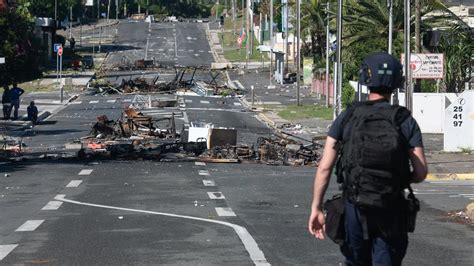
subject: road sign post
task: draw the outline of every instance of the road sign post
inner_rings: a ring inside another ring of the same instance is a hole
[[[60,92],[60,101],[62,104],[63,100],[63,87],[61,83],[62,75],[62,61],[63,49],[62,45],[55,46],[57,45],[55,43],[54,48],[57,54],[57,61],[56,59],[57,65],[57,81]]]

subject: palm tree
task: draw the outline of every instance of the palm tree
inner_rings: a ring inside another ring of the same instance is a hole
[[[308,0],[302,2],[301,9],[301,36],[304,41],[309,35],[311,42],[310,46],[311,48],[311,53],[313,57],[313,66],[315,67],[324,62],[320,59],[324,58],[325,53],[326,33],[326,13],[325,9],[327,0]]]

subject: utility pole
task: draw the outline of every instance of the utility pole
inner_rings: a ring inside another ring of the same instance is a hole
[[[410,9],[410,0],[404,0],[404,39],[404,44],[405,56],[404,60],[405,82],[405,107],[411,111],[412,109],[412,92],[411,75],[410,60],[411,56],[410,45],[410,38],[411,34],[410,29],[410,16],[411,18]]]
[[[55,0],[55,4],[54,17],[56,25],[57,28],[57,21],[56,23],[57,19],[57,0]]]
[[[285,16],[286,16],[284,28],[285,28],[284,33],[285,31],[285,63],[284,72],[285,74],[285,69],[288,70],[289,62],[288,64],[289,58],[289,45],[288,47],[289,39],[289,27],[288,29],[289,21],[289,11],[288,0],[284,0],[285,2]]]
[[[389,28],[388,47],[388,53],[391,54],[392,54],[393,38],[393,0],[387,0],[387,3],[389,11]]]
[[[110,13],[111,0],[108,0],[107,13],[107,25],[109,23]]]
[[[326,107],[329,107],[329,76],[330,78],[329,71],[329,50],[330,42],[329,37],[330,39],[329,24],[329,19],[330,19],[329,15],[330,5],[329,0],[326,4],[326,10],[327,14],[326,19],[326,64],[325,83],[325,99]]]
[[[300,74],[301,56],[300,39],[301,35],[300,30],[300,3],[301,0],[297,0],[296,2],[297,6],[297,54],[297,63],[296,80],[297,106],[301,106],[300,99]]]
[[[270,0],[270,67],[269,84],[269,88],[273,88],[272,82],[273,70],[273,48],[274,44],[273,33],[273,0]]]
[[[250,46],[249,45],[250,41],[249,30],[249,0],[244,0],[247,1],[246,6],[245,12],[246,22],[246,39],[247,37],[246,46],[246,67],[244,68],[248,69],[249,57],[249,50]]]
[[[235,0],[232,0],[232,12],[233,28],[233,32],[235,36],[236,33],[236,17],[235,8],[236,10]]]
[[[335,83],[336,84],[335,89],[336,106],[335,107],[335,115],[337,116],[341,113],[342,109],[341,103],[342,81],[342,65],[341,61],[342,53],[341,49],[342,43],[342,16],[343,0],[338,0],[337,24],[337,39],[336,46],[337,44],[336,50],[337,48],[336,55],[336,68],[337,73]],[[409,1],[411,0],[406,0]]]
[[[421,19],[420,0],[415,0],[415,53],[421,53],[420,29]],[[413,89],[416,93],[420,91],[420,81],[419,79],[415,79],[415,85]]]
[[[69,31],[69,39],[73,38],[72,37],[72,18],[73,20],[72,15],[73,17],[72,12],[72,6],[70,6],[70,17],[69,21],[70,19],[69,28],[70,26]]]
[[[99,21],[100,17],[100,0],[97,0],[97,18]]]

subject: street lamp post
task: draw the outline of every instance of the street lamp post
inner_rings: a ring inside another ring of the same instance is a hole
[[[326,4],[326,10],[327,14],[326,19],[326,60],[325,87],[325,99],[326,107],[329,107],[329,46],[330,42],[329,37],[330,39],[329,24],[329,14],[330,5],[329,0]]]
[[[410,11],[410,0],[404,0],[404,16],[405,14],[404,28],[405,33],[404,40],[404,44],[405,56],[404,60],[405,82],[405,107],[411,111],[412,109],[412,95],[413,91],[412,90],[411,78],[410,57],[411,59],[410,40],[411,33],[410,30],[410,21],[411,16]]]
[[[300,37],[301,37],[300,26],[301,28],[300,22],[301,18],[300,17],[300,0],[296,0],[297,8],[297,67],[296,88],[297,98],[296,96],[297,102],[297,106],[301,106],[300,99],[300,74],[301,56]]]
[[[341,60],[342,54],[341,47],[342,49],[342,16],[343,0],[338,0],[337,23],[337,39],[336,46],[337,44],[336,50],[337,48],[336,55],[336,73],[337,73],[335,82],[336,86],[335,91],[338,92],[334,95],[337,95],[335,99],[336,99],[335,114],[336,116],[340,114],[342,110],[341,102],[342,84],[342,64]]]

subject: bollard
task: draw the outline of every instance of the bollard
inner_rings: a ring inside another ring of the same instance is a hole
[[[254,87],[252,84],[251,89],[251,105],[253,108],[254,104],[254,100],[255,96],[254,91]]]

